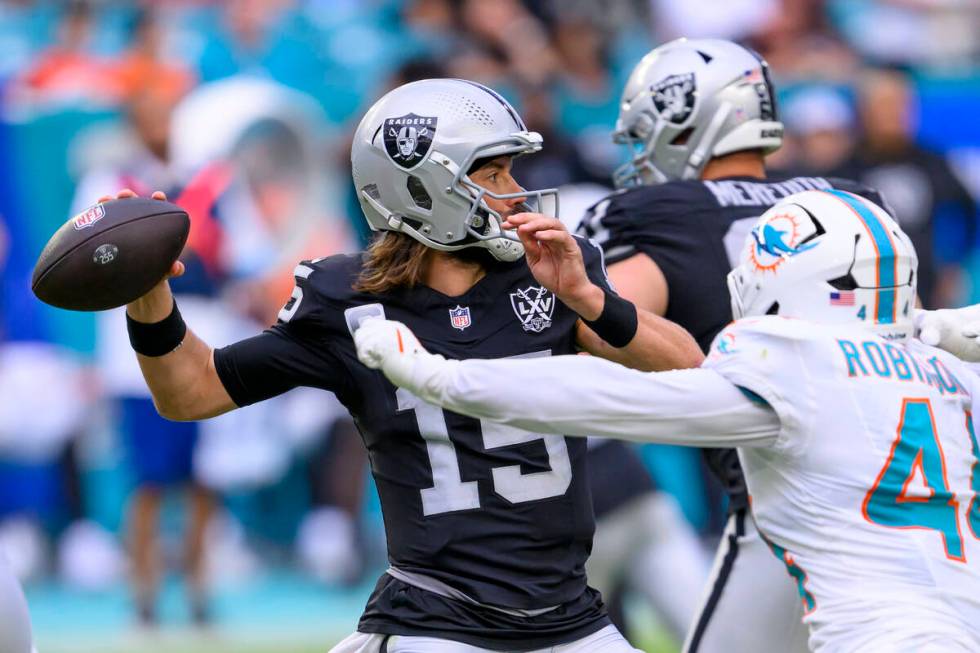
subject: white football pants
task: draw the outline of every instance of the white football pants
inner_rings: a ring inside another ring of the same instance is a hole
[[[348,637],[331,649],[330,653],[499,653],[501,652],[444,639],[428,637],[371,634],[358,632]],[[610,625],[593,634],[571,643],[536,650],[528,653],[643,653],[630,645],[614,626]]]
[[[703,596],[700,614],[693,623],[684,644],[683,653],[757,653],[762,652],[803,653],[808,651],[808,629],[802,622],[803,612],[801,599],[794,582],[783,565],[761,537],[747,509],[731,515],[719,545],[711,575]]]
[[[700,611],[700,594],[708,578],[710,563],[695,532],[684,516],[675,498],[665,492],[653,491],[634,499],[598,520],[591,554],[586,564],[588,583],[605,596],[621,578],[625,578],[627,587],[645,597],[656,610],[677,639],[682,640]]]

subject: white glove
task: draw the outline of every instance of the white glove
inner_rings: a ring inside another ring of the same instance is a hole
[[[957,309],[943,309],[930,311],[915,309],[914,320],[917,337],[926,344],[940,348],[967,362],[980,362],[980,304]]]
[[[353,334],[359,360],[370,369],[380,369],[393,384],[404,387],[417,394],[419,389],[415,385],[413,377],[417,364],[422,363],[444,362],[443,357],[431,354],[426,351],[414,334],[404,323],[373,317],[364,320]]]

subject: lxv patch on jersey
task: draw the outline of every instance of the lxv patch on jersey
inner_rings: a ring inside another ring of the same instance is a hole
[[[509,294],[512,306],[525,331],[539,333],[551,326],[556,299],[553,293],[543,287],[530,286],[526,288],[517,290]]]

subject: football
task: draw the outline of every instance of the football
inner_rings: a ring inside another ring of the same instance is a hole
[[[161,280],[181,253],[189,234],[190,222],[187,212],[170,202],[143,198],[126,198],[95,204],[67,221],[50,239],[39,256],[32,275],[32,289],[36,296],[46,303],[60,308],[82,311],[97,311],[121,306],[142,296]]]

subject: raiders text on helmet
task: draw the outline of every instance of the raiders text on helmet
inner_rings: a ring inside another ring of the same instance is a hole
[[[754,315],[775,314],[825,323],[860,322],[886,337],[899,338],[911,335],[916,291],[917,257],[911,241],[887,212],[865,198],[840,190],[802,192],[785,198],[762,215],[746,240],[739,263],[727,276],[735,319]]]
[[[438,121],[437,117],[423,117],[411,113],[404,116],[386,119],[383,126],[383,140],[387,151],[393,162],[408,170],[412,169],[424,160],[430,149]]]
[[[732,42],[708,39],[691,40],[679,39],[658,47],[645,56],[634,69],[624,89],[614,139],[632,147],[632,160],[616,171],[614,181],[618,187],[659,183],[676,179],[696,179],[711,158],[742,150],[759,148],[768,153],[779,148],[784,128],[777,119],[775,103],[767,65],[759,56]]]
[[[473,246],[487,248],[498,260],[515,260],[523,255],[523,248],[515,235],[502,230],[503,219],[484,202],[485,196],[497,199],[527,198],[530,208],[557,216],[557,191],[553,189],[506,194],[495,194],[473,183],[466,174],[476,160],[536,152],[542,148],[541,135],[529,131],[512,106],[494,91],[478,83],[456,79],[431,79],[406,84],[386,94],[364,116],[355,134],[351,152],[353,180],[363,212],[372,230],[401,231],[435,249],[451,251]]]

